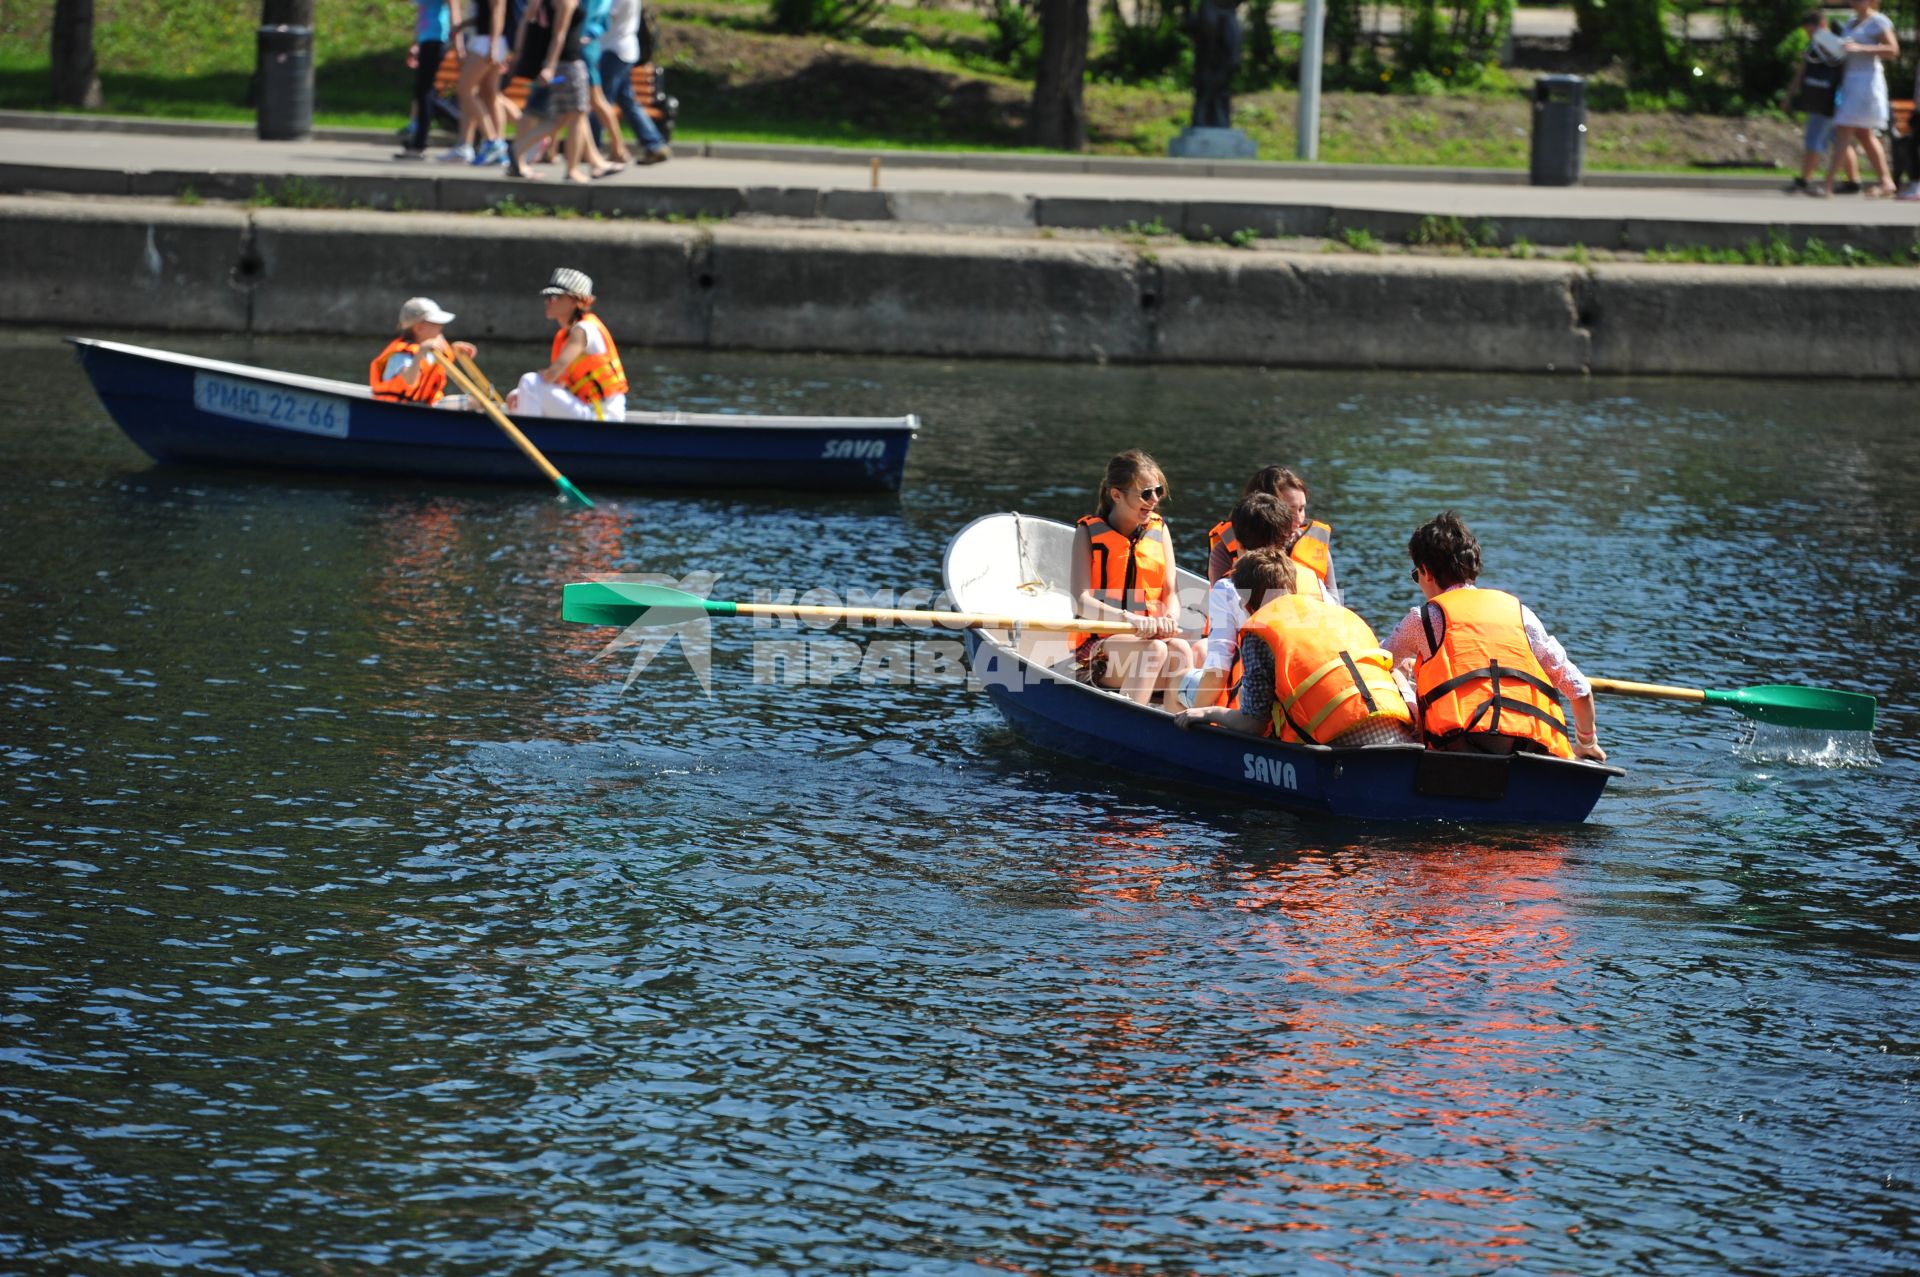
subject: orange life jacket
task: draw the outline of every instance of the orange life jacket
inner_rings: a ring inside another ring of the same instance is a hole
[[[1330,569],[1330,526],[1322,522],[1312,521],[1290,550],[1289,555],[1295,562],[1311,569],[1322,587]],[[1224,547],[1228,556],[1228,572],[1243,550],[1233,531],[1231,519],[1219,523],[1209,530],[1209,561],[1214,549]]]
[[[1274,655],[1275,681],[1271,730],[1283,742],[1333,743],[1346,733],[1371,722],[1389,720],[1410,724],[1413,718],[1391,674],[1392,659],[1364,620],[1343,606],[1290,593],[1265,605],[1249,619],[1243,635],[1265,643]]]
[[[626,393],[629,387],[619,355],[610,333],[598,316],[586,312],[575,323],[592,325],[607,349],[605,354],[585,353],[570,362],[562,372],[559,385],[585,403],[596,403],[613,395]],[[569,326],[555,333],[549,361],[556,361],[571,330]]]
[[[1312,520],[1288,552],[1290,556],[1296,563],[1308,567],[1318,579],[1318,583],[1323,586],[1330,571],[1331,559],[1330,548],[1331,530],[1328,524]]]
[[[1532,742],[1544,751],[1565,759],[1573,756],[1563,712],[1554,690],[1526,641],[1520,600],[1502,591],[1475,588],[1443,591],[1428,602],[1444,616],[1444,631],[1436,636],[1427,606],[1420,613],[1433,656],[1419,661],[1416,677],[1423,733],[1431,744],[1471,733],[1490,733]]]
[[[1230,574],[1232,566],[1242,551],[1229,518],[1216,524],[1210,529],[1208,534],[1210,563],[1215,550],[1223,548],[1227,555],[1227,571],[1221,575]],[[1212,581],[1218,581],[1221,577],[1213,577]]]
[[[370,387],[375,398],[390,401],[409,401],[432,404],[442,399],[448,376],[437,361],[429,366],[422,358],[419,344],[403,336],[392,340],[371,362],[369,376]],[[407,386],[402,376],[384,378],[384,370],[389,360],[400,352],[414,357],[420,375],[412,387]]]
[[[1076,526],[1088,528],[1092,561],[1090,581],[1092,593],[1102,602],[1139,614],[1148,614],[1171,587],[1168,557],[1163,540],[1152,534],[1165,527],[1159,514],[1151,514],[1137,526],[1131,538],[1119,532],[1103,518],[1094,514],[1082,517]],[[1093,636],[1075,633],[1070,640],[1076,649]]]

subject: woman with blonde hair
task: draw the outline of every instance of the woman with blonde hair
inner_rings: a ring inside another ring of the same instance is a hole
[[[1095,685],[1115,689],[1145,705],[1158,693],[1173,687],[1196,662],[1193,645],[1179,635],[1178,579],[1170,537],[1159,511],[1169,492],[1164,474],[1151,456],[1134,448],[1112,458],[1105,469],[1095,513],[1078,520],[1072,554],[1070,591],[1078,618],[1129,622],[1135,631],[1130,635],[1074,635],[1076,662]]]
[[[1889,98],[1883,63],[1898,58],[1899,48],[1892,21],[1878,11],[1876,0],[1853,0],[1855,19],[1840,32],[1846,60],[1834,117],[1835,133],[1834,146],[1827,168],[1823,192],[1827,197],[1833,194],[1836,169],[1843,153],[1856,140],[1864,149],[1875,171],[1877,184],[1864,192],[1865,198],[1890,198],[1896,190],[1878,134],[1888,126]]]

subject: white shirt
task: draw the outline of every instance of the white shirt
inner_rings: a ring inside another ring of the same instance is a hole
[[[1207,598],[1208,630],[1203,668],[1223,672],[1230,671],[1237,652],[1239,634],[1249,618],[1242,596],[1230,578],[1222,578],[1210,587]]]
[[[641,14],[641,0],[612,0],[608,15],[606,32],[602,39],[602,48],[612,52],[622,61],[631,65],[639,60],[638,30]]]

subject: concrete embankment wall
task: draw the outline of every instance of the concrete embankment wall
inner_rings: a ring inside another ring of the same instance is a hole
[[[627,345],[853,353],[1419,369],[1740,375],[1920,376],[1910,320],[1920,302],[1920,273],[1902,270],[1756,269],[1268,252],[981,236],[356,212],[323,212],[0,198],[0,313],[8,322],[274,334],[385,334],[406,295],[430,295],[458,313],[461,336],[539,341],[551,332],[536,294],[554,265],[574,265],[595,277],[609,324]]]

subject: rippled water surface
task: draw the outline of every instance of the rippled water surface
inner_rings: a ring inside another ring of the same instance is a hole
[[[643,402],[847,413],[917,411],[927,420],[899,496],[606,492],[592,514],[563,509],[546,490],[154,469],[120,436],[52,334],[0,333],[0,1051],[0,1270],[243,1273],[915,1272],[919,1273],[1896,1272],[1920,1267],[1920,906],[1913,653],[1920,460],[1909,389],[1824,384],[1542,380],[659,355],[632,358]],[[710,699],[671,649],[622,687],[627,659],[594,659],[610,634],[558,622],[559,586],[595,571],[719,572],[716,589],[936,590],[945,539],[975,515],[1011,508],[1068,520],[1084,511],[1105,456],[1134,444],[1167,464],[1175,541],[1191,562],[1255,463],[1296,463],[1335,534],[1348,600],[1383,631],[1412,600],[1402,546],[1419,518],[1456,506],[1488,545],[1487,579],[1530,600],[1591,674],[1718,687],[1797,681],[1873,692],[1883,704],[1872,760],[1762,737],[1734,715],[1607,700],[1602,737],[1627,772],[1578,829],[1408,829],[1295,819],[1146,787],[1027,751],[964,686],[767,682],[766,629],[715,626]],[[359,376],[360,345],[174,338],[155,343],[287,369]],[[533,349],[489,355],[497,378]]]

